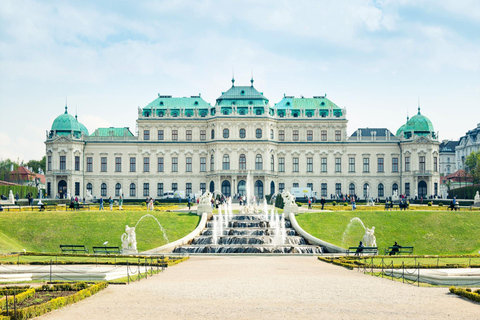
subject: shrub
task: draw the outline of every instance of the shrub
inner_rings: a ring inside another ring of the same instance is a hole
[[[298,202],[296,202],[296,205],[300,207],[302,206],[302,204]]]
[[[145,201],[144,203],[143,201],[141,204],[142,207],[145,207],[146,205]]]
[[[342,205],[344,206],[348,206],[348,203],[346,202]]]
[[[154,204],[155,205],[157,206],[161,204],[160,203],[159,201],[155,201]]]
[[[480,294],[479,294],[475,292],[471,292],[471,289],[469,288],[464,289],[460,288],[457,288],[452,286],[452,287],[449,288],[450,293],[452,293],[466,298],[476,302],[480,302]]]
[[[336,206],[337,204],[336,200],[335,202],[334,200],[332,203],[333,206]]]
[[[282,209],[284,208],[284,204],[283,197],[280,195],[279,194],[276,198],[275,205],[275,207]]]
[[[438,206],[443,207],[444,205],[441,201]]]
[[[432,206],[432,202],[428,202],[428,206]]]

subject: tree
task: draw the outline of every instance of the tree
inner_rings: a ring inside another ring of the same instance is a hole
[[[471,176],[473,180],[473,184],[475,185],[480,183],[480,150],[476,151],[478,152],[473,152],[466,158],[465,163],[467,171]]]
[[[44,173],[46,170],[46,156],[45,157],[44,155],[40,161],[36,160],[31,160],[26,163],[26,167],[27,166],[32,168],[34,172],[38,173],[39,169],[43,169],[42,170]]]
[[[0,163],[0,180],[7,181],[11,180],[10,179],[10,173],[12,170],[12,164],[13,166],[13,170],[16,170],[19,166],[19,164],[9,159],[5,159],[7,160],[1,160]]]

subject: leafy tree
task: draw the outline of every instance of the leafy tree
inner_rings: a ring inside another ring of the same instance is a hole
[[[275,203],[275,207],[282,209],[284,208],[284,204],[283,197],[282,198],[281,194],[277,194],[276,200]]]
[[[19,166],[18,162],[8,159],[4,160],[1,160],[0,163],[0,180],[7,181],[9,181],[11,169],[13,164],[13,170],[16,170]]]
[[[479,184],[480,182],[480,150],[476,151],[478,152],[473,152],[466,158],[465,163],[467,170],[473,179],[473,183],[475,184]]]
[[[32,168],[34,172],[38,173],[39,169],[42,169],[44,173],[46,170],[46,155],[45,157],[44,155],[40,161],[36,160],[31,160],[26,163],[26,167],[27,166]]]

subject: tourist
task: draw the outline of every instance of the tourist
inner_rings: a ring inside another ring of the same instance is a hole
[[[39,211],[43,211],[45,210],[45,206],[42,202],[41,199],[40,199],[37,204],[39,207]]]
[[[355,211],[356,209],[356,204],[354,199],[352,199],[352,211]]]
[[[323,195],[320,202],[322,206],[321,209],[322,210],[324,210],[324,206],[326,202],[325,197],[324,199]]]
[[[149,201],[150,205],[150,210],[153,211],[154,209],[154,202],[153,198],[150,198],[150,203]]]
[[[109,201],[110,211],[114,210],[113,209],[113,200],[111,196],[109,197]]]
[[[2,212],[4,210],[2,206],[0,204],[0,212]]]
[[[311,203],[312,201],[310,197],[308,200],[308,209],[312,209],[312,204]]]
[[[364,246],[362,241],[360,241],[356,251],[355,254],[355,256],[359,256],[363,251]]]
[[[121,195],[119,198],[119,210],[123,210],[122,206],[123,204],[123,198]]]
[[[103,198],[101,195],[99,202],[99,210],[104,210],[104,203]]]
[[[190,199],[186,200],[188,201],[188,208],[190,211],[191,207],[191,204]]]
[[[390,256],[394,255],[399,252],[399,248],[401,248],[401,246],[397,244],[396,240],[393,246],[392,245],[392,249],[389,253]]]

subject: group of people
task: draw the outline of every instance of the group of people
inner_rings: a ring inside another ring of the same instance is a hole
[[[100,197],[99,202],[99,210],[104,210],[104,201],[103,197]],[[113,209],[114,199],[110,196],[108,200],[110,209],[111,212]],[[122,206],[123,204],[123,196],[119,196],[118,205],[119,203],[119,210],[123,210]],[[84,197],[84,201],[85,203],[85,199]],[[75,199],[77,199],[76,197]]]

